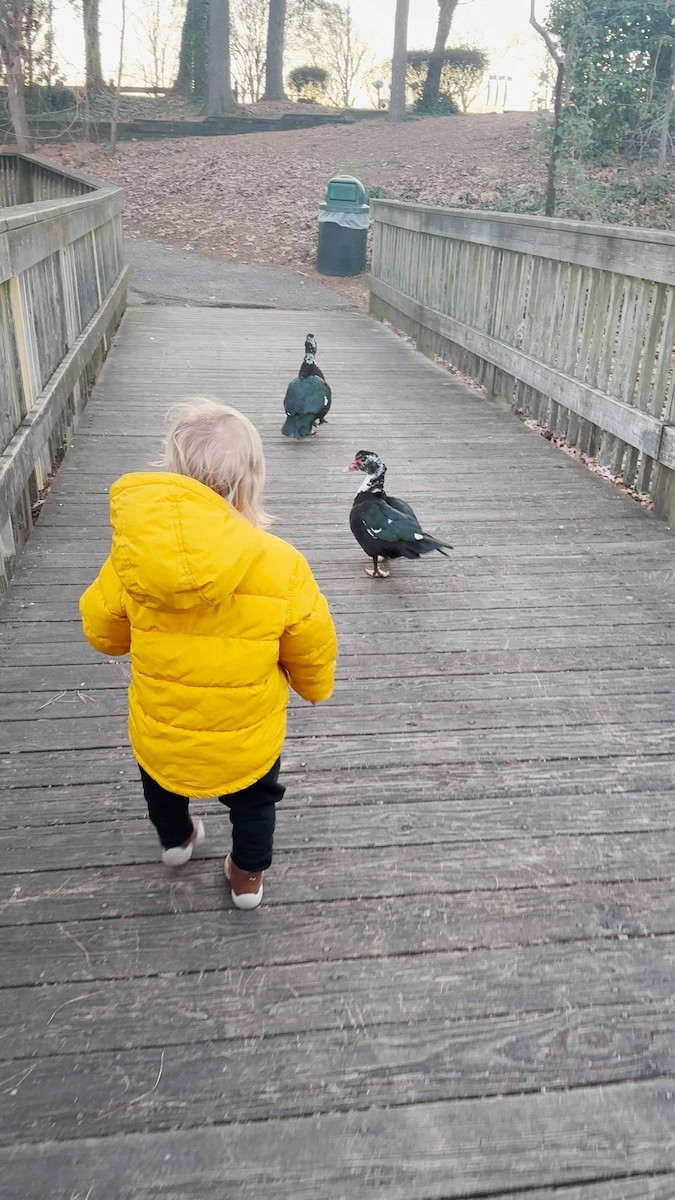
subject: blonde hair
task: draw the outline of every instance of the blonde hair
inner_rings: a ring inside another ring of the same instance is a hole
[[[168,414],[170,425],[164,441],[162,459],[157,465],[163,470],[195,479],[220,495],[255,526],[266,527],[273,520],[264,510],[262,504],[265,475],[265,464],[261,438],[255,426],[239,411],[208,398],[194,397],[173,407]]]

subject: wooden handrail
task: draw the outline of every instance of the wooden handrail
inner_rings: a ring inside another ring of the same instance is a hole
[[[371,283],[371,312],[412,336],[424,352],[444,357],[499,398],[568,445],[577,448],[654,501],[658,514],[675,521],[675,235],[664,232],[480,211],[437,208],[376,199]]]
[[[14,170],[14,196],[26,201],[0,209],[0,595],[8,583],[17,553],[32,527],[32,511],[57,460],[69,440],[86,401],[91,381],[108,350],[111,336],[125,307],[127,271],[124,261],[122,229],[123,192],[33,156],[1,154],[0,179],[7,181]],[[46,189],[50,198],[40,198]]]

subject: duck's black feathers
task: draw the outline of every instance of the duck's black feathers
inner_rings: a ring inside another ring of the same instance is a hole
[[[282,435],[301,441],[312,434],[316,424],[323,424],[331,406],[332,392],[315,360],[317,345],[313,335],[308,334],[305,343],[305,356],[298,372],[298,377],[289,384],[284,401],[286,420],[282,429]]]
[[[327,410],[327,400],[324,380],[314,375],[303,379],[297,378],[290,383],[287,389],[284,401],[286,420],[282,429],[283,436],[301,440],[311,435],[314,425],[324,417]]]
[[[402,557],[414,559],[436,550],[442,554],[451,547],[423,531],[412,509],[406,502],[387,496],[384,492],[377,494],[357,493],[350,515],[350,526],[356,539],[369,557],[390,559]]]
[[[384,487],[386,465],[375,452],[360,450],[346,472],[361,471],[369,477],[355,496],[350,514],[350,527],[356,539],[367,555],[373,559],[374,569],[368,573],[376,577],[387,576],[378,568],[378,561],[403,557],[414,559],[433,551],[444,554],[453,547],[423,531],[412,507],[405,501],[386,494]]]

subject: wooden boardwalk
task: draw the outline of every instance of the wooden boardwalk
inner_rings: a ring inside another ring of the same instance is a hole
[[[663,525],[374,323],[354,312],[303,314],[152,308],[130,311],[0,612],[0,785],[2,793],[0,1192],[5,1200],[238,1197],[265,1200],[392,1200],[527,1195],[530,1200],[671,1200],[675,1193],[675,608],[672,535]],[[153,459],[163,411],[184,394],[211,393],[244,409],[262,429],[269,462],[268,506],[278,515],[276,530],[306,552],[335,612],[341,640],[340,678],[329,706],[292,706],[275,860],[261,911],[234,912],[221,880],[228,824],[217,805],[207,805],[207,851],[181,873],[162,868],[126,740],[126,663],[97,657],[81,637],[76,601],[108,550],[107,487],[118,475]],[[358,448],[376,449],[388,464],[390,490],[414,503],[425,526],[455,544],[453,557],[394,566],[389,583],[372,583],[346,522],[355,482],[340,471]],[[281,399],[311,328],[335,396],[330,423],[310,445],[281,440]]]

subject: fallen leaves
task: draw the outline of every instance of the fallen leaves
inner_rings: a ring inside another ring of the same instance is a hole
[[[318,208],[331,175],[351,173],[379,195],[433,205],[504,209],[509,200],[545,189],[545,159],[532,147],[537,118],[535,113],[419,118],[397,126],[378,118],[353,124],[212,138],[200,137],[121,144],[114,159],[105,147],[79,143],[48,147],[44,154],[60,162],[126,188],[126,232],[242,264],[280,266],[314,278]],[[659,223],[659,211],[633,199],[620,213],[622,222],[646,226]],[[321,279],[352,302],[366,306],[366,291],[363,281]],[[597,183],[613,182],[622,168],[597,168],[590,174]]]
[[[431,118],[394,126],[382,120],[296,131],[252,134],[215,138],[194,138],[121,144],[114,159],[104,147],[80,144],[52,146],[44,153],[60,162],[124,187],[127,192],[125,221],[128,233],[250,264],[281,266],[311,274],[315,256],[318,210],[330,177],[341,173],[356,174],[366,186],[388,196],[450,206],[469,192],[483,203],[498,199],[500,180],[515,179],[543,185],[544,166],[530,146],[535,117],[524,113],[495,117]]]

